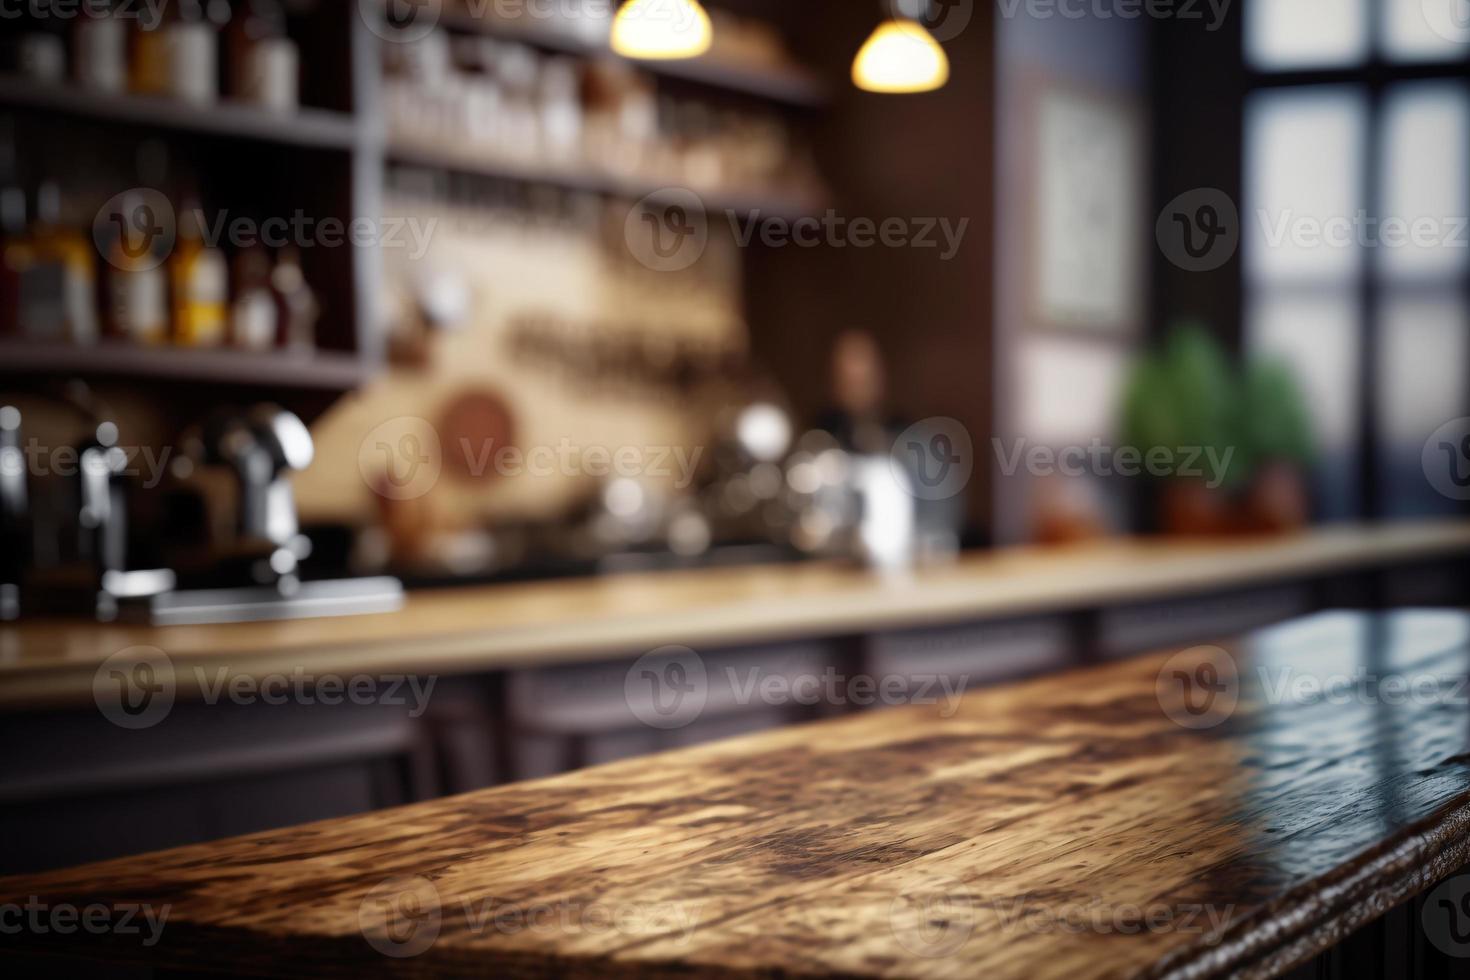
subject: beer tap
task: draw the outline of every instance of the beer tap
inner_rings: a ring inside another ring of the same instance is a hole
[[[297,566],[309,553],[309,540],[300,532],[290,476],[310,465],[315,450],[308,429],[295,414],[273,405],[261,405],[244,415],[223,415],[211,420],[203,435],[203,462],[227,466],[236,478],[239,490],[236,529],[242,546],[264,550],[265,559],[255,563],[251,573],[256,580],[290,592],[298,583]]]

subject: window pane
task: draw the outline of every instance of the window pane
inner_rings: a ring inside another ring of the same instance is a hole
[[[1470,5],[1464,0],[1385,0],[1383,39],[1383,49],[1389,59],[1399,61],[1450,60],[1465,56],[1470,39]]]
[[[1470,178],[1467,144],[1470,134],[1470,102],[1465,89],[1458,85],[1433,83],[1395,87],[1386,99],[1382,143],[1381,223],[1375,255],[1377,267],[1388,276],[1419,277],[1452,274],[1470,265],[1470,241],[1466,235],[1467,182]]]
[[[1423,473],[1422,453],[1425,441],[1444,423],[1470,414],[1470,377],[1470,328],[1462,295],[1452,289],[1436,294],[1423,291],[1391,293],[1379,306],[1381,358],[1377,367],[1381,404],[1378,426],[1382,448],[1377,467],[1386,516],[1409,516],[1456,512],[1462,506],[1436,492]]]
[[[1369,40],[1367,0],[1250,0],[1246,6],[1245,47],[1247,60],[1257,68],[1269,70],[1354,64],[1366,58]]]
[[[1284,360],[1296,373],[1312,419],[1318,454],[1315,482],[1321,519],[1340,519],[1355,516],[1359,510],[1358,475],[1358,432],[1360,405],[1358,369],[1360,355],[1359,318],[1354,287],[1305,293],[1262,288],[1247,307],[1247,348],[1252,355]]]
[[[1361,219],[1366,110],[1362,96],[1354,89],[1331,88],[1300,91],[1262,91],[1251,96],[1246,112],[1245,209],[1242,216],[1247,275],[1258,280],[1343,280],[1361,269],[1361,250],[1355,222]]]

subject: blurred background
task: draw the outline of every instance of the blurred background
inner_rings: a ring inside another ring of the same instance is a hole
[[[226,724],[178,706],[125,776],[66,768],[116,728],[38,685],[40,672],[127,646],[257,649],[366,641],[363,632],[183,634],[168,628],[410,611],[427,591],[725,569],[824,568],[882,583],[1047,553],[1083,562],[1034,566],[1039,598],[990,614],[984,628],[912,614],[901,632],[803,630],[778,656],[824,658],[830,633],[863,635],[831,655],[1004,678],[1151,644],[1190,640],[1337,603],[1462,603],[1469,494],[1470,19],[1457,0],[1223,0],[1209,3],[923,0],[637,0],[0,0],[0,663],[15,733],[50,725],[57,749],[18,766],[8,783],[18,867],[182,841],[535,775],[664,746],[671,737],[623,719],[625,666],[477,670],[441,688],[433,733],[401,718],[241,717],[239,728],[166,778],[148,767]],[[1195,588],[1188,606],[1141,585],[1129,610],[1100,610],[1090,585],[1128,570],[1144,545],[1215,569],[1254,548],[1307,571],[1246,571]],[[74,840],[34,844],[43,821],[81,833],[77,800],[145,815],[158,829],[77,851]],[[226,789],[235,747],[275,738],[297,764]],[[769,710],[676,734],[686,742],[794,718]],[[306,745],[365,745],[376,732],[370,770]],[[586,608],[544,592],[546,624],[573,622]],[[1392,582],[1322,578],[1348,552],[1343,572],[1400,572]],[[657,593],[596,608],[642,614],[666,601]],[[774,656],[732,634],[720,648]],[[754,610],[751,634],[776,635]],[[497,626],[493,602],[474,626]]]

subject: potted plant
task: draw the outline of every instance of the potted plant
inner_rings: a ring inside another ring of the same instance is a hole
[[[1165,533],[1192,535],[1288,530],[1306,523],[1308,507],[1305,473],[1313,455],[1310,422],[1295,378],[1285,363],[1255,358],[1239,372],[1224,349],[1202,325],[1187,322],[1173,329],[1161,349],[1141,355],[1125,388],[1122,416],[1124,442],[1147,461],[1151,449],[1158,454],[1148,471],[1155,523]],[[1202,473],[1200,461],[1211,465]]]
[[[1204,328],[1190,322],[1174,329],[1160,351],[1145,353],[1137,363],[1124,393],[1123,430],[1125,443],[1145,461],[1158,528],[1168,533],[1188,535],[1216,534],[1229,530],[1230,518],[1227,485],[1238,474],[1230,472],[1224,481],[1208,479],[1196,472],[1199,460],[1212,450],[1214,459],[1228,460],[1234,470],[1234,453],[1228,453],[1236,405],[1235,379],[1227,354]]]
[[[1238,519],[1242,530],[1257,532],[1279,532],[1299,528],[1308,521],[1309,499],[1306,475],[1315,452],[1310,419],[1295,376],[1286,363],[1256,358],[1246,365],[1242,387],[1240,426],[1241,447],[1250,476],[1239,506]]]

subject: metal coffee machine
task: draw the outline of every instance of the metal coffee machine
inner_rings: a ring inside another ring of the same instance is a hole
[[[393,611],[403,605],[402,583],[391,577],[314,580],[303,577],[301,564],[310,556],[310,540],[301,534],[291,477],[311,464],[315,449],[308,429],[296,415],[275,405],[260,405],[243,413],[219,413],[184,440],[188,451],[182,471],[221,469],[231,476],[235,489],[230,537],[210,550],[208,576],[183,576],[182,587],[151,596],[131,606],[130,615],[158,625],[253,621]]]
[[[161,568],[137,569],[128,567],[128,454],[119,444],[119,429],[106,407],[82,384],[69,385],[56,403],[65,413],[83,418],[85,434],[79,443],[54,452],[54,447],[26,446],[23,415],[17,404],[0,403],[0,621],[27,615],[79,614],[105,621],[116,619],[121,602],[171,589],[175,583],[172,572]],[[32,476],[52,479],[41,492],[32,491]],[[38,452],[34,465],[28,449]]]
[[[188,450],[169,469],[170,487],[139,483],[114,414],[83,385],[73,383],[60,398],[44,397],[67,415],[83,419],[84,436],[63,453],[42,446],[39,465],[31,465],[19,405],[0,399],[0,621],[36,616],[80,616],[100,621],[127,620],[162,625],[249,621],[390,611],[403,605],[402,583],[387,577],[312,581],[302,568],[312,546],[300,529],[291,478],[313,462],[313,442],[299,417],[272,404],[214,416],[181,440]],[[189,509],[173,505],[187,497],[191,476],[224,474],[234,493],[212,493],[221,483],[194,488],[202,507],[218,503],[230,511],[223,534],[201,533],[193,555],[180,545],[186,535],[156,534],[145,516],[141,534],[129,528],[140,501],[155,514]],[[130,560],[140,557],[169,567],[133,567]],[[166,550],[148,547],[150,537],[162,539]],[[130,555],[130,545],[144,544],[141,555]]]

